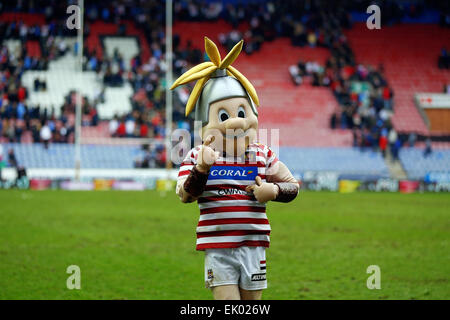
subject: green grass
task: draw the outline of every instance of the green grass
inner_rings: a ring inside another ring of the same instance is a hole
[[[197,204],[182,204],[172,192],[163,197],[157,192],[84,192],[0,190],[0,299],[211,299],[211,292],[203,287],[203,252],[195,252],[195,228],[198,216]],[[263,299],[450,299],[450,210],[450,198],[448,194],[355,193],[351,194],[304,192],[291,204],[269,203],[268,214],[272,227],[271,246],[267,251],[269,288],[263,294]],[[81,267],[81,290],[67,290],[66,285],[66,268],[73,264]],[[369,290],[366,286],[368,265],[378,265],[381,269],[381,290]]]

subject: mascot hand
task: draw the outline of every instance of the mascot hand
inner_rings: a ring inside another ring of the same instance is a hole
[[[256,184],[251,185],[246,188],[247,193],[248,192],[252,192],[257,200],[258,202],[263,203],[276,199],[278,195],[279,190],[278,186],[272,183],[268,183],[262,182],[261,178],[257,175],[255,179]]]
[[[200,172],[207,173],[211,167],[219,157],[219,152],[215,151],[210,147],[209,148],[210,143],[214,141],[214,136],[211,135],[207,137],[207,138],[201,147],[198,156],[197,163],[196,167]]]

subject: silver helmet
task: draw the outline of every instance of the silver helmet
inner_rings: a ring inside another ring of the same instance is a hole
[[[195,121],[201,121],[203,126],[207,125],[209,121],[209,108],[212,103],[229,98],[239,97],[243,97],[247,99],[255,115],[258,116],[255,104],[245,89],[238,80],[233,77],[228,76],[225,69],[218,69],[211,74],[211,78],[207,81],[203,88],[199,98],[196,103],[195,112]]]

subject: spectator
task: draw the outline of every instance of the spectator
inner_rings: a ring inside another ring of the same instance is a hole
[[[117,136],[120,137],[126,137],[126,132],[125,121],[126,120],[122,119],[121,120],[118,127],[117,132]]]
[[[292,65],[289,67],[289,71],[294,84],[297,86],[301,84],[302,84],[303,81],[299,67],[296,65]]]
[[[0,144],[0,182],[2,182],[2,169],[5,165],[3,158],[3,145]]]
[[[134,136],[135,126],[135,122],[133,118],[129,117],[125,122],[125,126],[126,136],[128,137],[132,137]]]
[[[431,140],[428,136],[425,142],[425,147],[423,155],[425,157],[427,157],[432,154],[432,145]]]
[[[381,152],[383,157],[385,158],[386,156],[386,150],[387,148],[388,140],[385,134],[382,134],[379,139],[379,148]]]
[[[48,124],[48,122],[45,122],[40,131],[40,134],[41,142],[45,143],[44,144],[44,148],[47,149],[48,149],[50,141],[52,137],[51,129],[50,128]]]
[[[410,133],[408,137],[408,141],[409,147],[413,148],[415,145],[417,139],[417,135],[413,132],[411,133]]]
[[[310,47],[314,47],[316,46],[317,38],[315,33],[313,32],[309,32],[307,38],[308,44]]]
[[[10,167],[17,167],[18,165],[18,164],[14,150],[15,149],[10,148],[8,152],[8,163]]]
[[[141,166],[141,168],[155,168],[156,166],[156,156],[153,150],[153,152],[149,151],[151,150],[146,150],[145,153]]]
[[[337,116],[337,112],[333,112],[333,113],[330,119],[330,128],[334,130],[335,128],[336,130],[338,120]]]
[[[69,131],[67,129],[63,124],[59,130],[59,132],[60,138],[58,142],[67,143],[68,141],[68,135]]]
[[[148,130],[148,126],[145,122],[141,121],[140,122],[139,135],[141,138],[145,138],[148,137],[148,133],[150,132]]]
[[[116,115],[115,114],[113,118],[109,123],[109,132],[112,137],[116,137],[118,134],[118,129],[119,125],[118,116]]]
[[[298,22],[294,24],[293,31],[293,35],[291,39],[291,41],[292,45],[297,46],[303,47],[306,43],[307,41],[307,37],[304,26],[299,22]]]
[[[392,127],[389,131],[388,136],[388,138],[389,148],[392,155],[394,152],[394,147],[396,142],[398,138],[398,136],[396,130]]]
[[[402,143],[400,137],[398,137],[395,143],[394,143],[392,155],[393,157],[393,161],[398,161],[399,159],[399,153],[402,146]]]
[[[392,103],[393,95],[393,91],[390,87],[386,86],[383,89],[382,97],[383,95],[384,108],[388,110],[392,110]]]

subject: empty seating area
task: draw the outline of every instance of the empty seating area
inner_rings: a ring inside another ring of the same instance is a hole
[[[309,171],[317,172],[322,171],[336,172],[343,176],[349,177],[357,177],[361,179],[367,178],[384,177],[389,177],[389,172],[382,157],[379,153],[368,150],[362,151],[356,148],[344,148],[340,147],[330,148],[306,148],[280,147],[280,159],[295,173],[300,174]]]
[[[307,171],[330,171],[349,176],[355,176],[388,177],[389,173],[380,155],[371,151],[362,152],[358,149],[348,148],[307,148],[281,147],[280,152],[280,158],[295,174],[302,174]],[[71,144],[51,144],[47,150],[42,144],[2,144],[5,152],[11,148],[14,150],[19,164],[28,168],[74,168],[75,147]],[[133,168],[135,160],[143,157],[144,153],[139,145],[81,145],[81,154],[82,168],[99,168],[118,169]]]
[[[51,144],[47,150],[42,144],[3,144],[3,148],[5,152],[11,148],[14,150],[17,160],[19,165],[28,168],[74,168],[75,148],[73,144]],[[142,158],[143,152],[139,146],[133,145],[81,145],[81,168],[100,169],[100,168],[119,169],[133,168],[134,161],[138,158]]]
[[[424,154],[424,149],[418,148],[404,148],[400,151],[399,156],[400,160],[407,174],[409,179],[423,179],[428,173],[433,172],[449,172],[450,164],[450,149],[437,149],[432,151],[432,153],[425,157]]]
[[[103,85],[102,76],[90,71],[86,71],[80,76],[78,72],[79,67],[73,49],[77,37],[65,37],[64,40],[70,50],[64,57],[49,63],[49,71],[26,71],[22,78],[23,83],[28,89],[27,103],[34,105],[40,105],[41,109],[49,109],[54,108],[55,115],[58,116],[65,97],[71,90],[79,90],[92,101],[101,92]],[[115,48],[117,48],[124,58],[125,66],[129,68],[130,60],[139,52],[144,62],[150,57],[150,51],[144,32],[137,28],[132,21],[125,21],[126,34],[131,36],[117,36],[118,24],[99,22],[90,24],[90,33],[84,44],[91,50],[95,49],[100,57],[104,48],[107,55],[112,57]],[[97,104],[99,119],[110,119],[116,114],[123,114],[131,110],[130,98],[134,92],[129,82],[124,82],[124,87],[106,88],[104,93],[105,103]],[[3,22],[15,22],[20,21],[29,26],[36,25],[44,25],[46,22],[43,14],[14,13],[1,13],[0,17]],[[28,55],[35,57],[41,57],[41,44],[36,40],[27,40],[25,44]],[[33,85],[36,78],[47,81],[47,91],[33,92]],[[17,39],[10,39],[5,41],[10,52],[16,52],[21,42]],[[58,43],[62,38],[57,36],[54,41]]]

